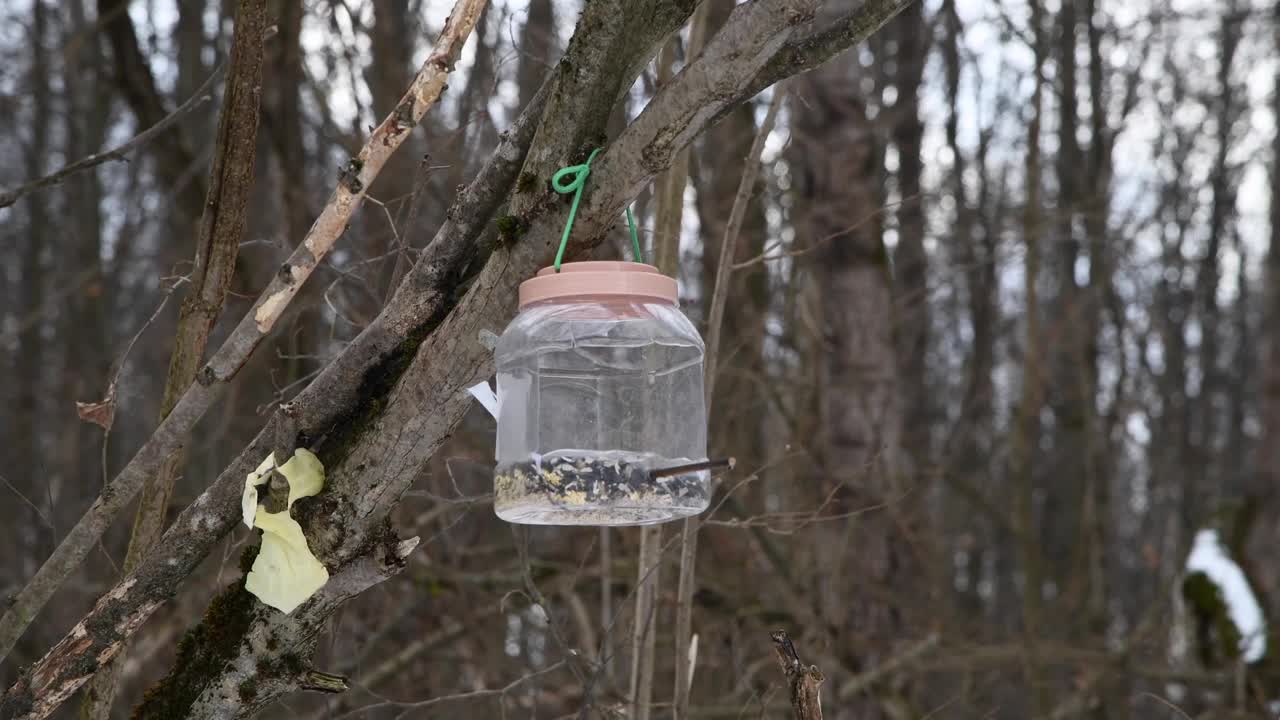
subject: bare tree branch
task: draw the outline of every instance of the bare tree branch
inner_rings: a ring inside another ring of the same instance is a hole
[[[194,111],[213,100],[212,89],[225,68],[225,64],[215,69],[201,87],[181,105],[157,123],[112,149],[90,155],[47,175],[27,182],[13,189],[0,192],[0,208],[9,207],[26,194],[47,187],[59,184],[69,176],[110,161],[126,161],[128,154],[144,146]]]
[[[937,648],[940,638],[936,633],[931,633],[922,639],[912,644],[875,667],[849,679],[840,685],[838,695],[841,700],[848,700],[882,679],[896,672],[904,666]]]
[[[823,720],[820,689],[825,677],[815,664],[807,666],[802,663],[792,641],[785,631],[779,630],[770,634],[778,660],[786,679],[793,712],[796,720]]]
[[[918,0],[868,0],[854,10],[823,28],[809,35],[791,40],[774,57],[744,91],[747,97],[753,96],[765,88],[788,77],[802,73],[819,66],[874,34],[904,9]]]
[[[500,328],[513,314],[516,285],[547,261],[563,226],[566,207],[542,182],[533,183],[535,197],[512,203],[512,209],[530,208],[518,221],[530,228],[520,240],[496,249],[461,301],[416,350],[414,359],[374,415],[355,419],[336,456],[323,446],[319,450],[331,474],[318,511],[302,519],[310,547],[328,564],[342,566],[371,537],[417,472],[473,403],[464,389],[492,371],[492,353],[476,339],[481,330]],[[580,205],[577,223],[585,229],[574,251],[598,243],[625,203],[705,127],[721,103],[732,102],[731,90],[750,78],[807,15],[788,0],[769,0],[740,6],[704,53],[677,77],[598,160],[600,176],[614,181],[596,184]],[[568,158],[538,151],[538,139],[567,148],[588,126],[605,122],[624,76],[558,73],[524,171],[545,178]],[[653,25],[653,6],[627,5],[622,22],[605,32],[609,17],[590,23],[591,35],[573,43],[566,61],[576,68],[614,66],[613,73],[627,72],[632,64],[619,56],[618,32],[630,38],[634,52],[650,52],[666,36],[666,28]],[[673,27],[691,12],[689,5],[660,5],[668,8],[667,27]],[[303,637],[281,637],[279,647],[305,650]],[[608,7],[587,9],[607,15]]]
[[[430,331],[439,321],[436,316],[462,276],[483,226],[513,185],[547,96],[545,91],[535,97],[528,109],[499,145],[481,174],[459,195],[446,224],[405,281],[391,306],[308,387],[291,402],[298,412],[297,427],[300,435],[319,437],[359,411],[356,396],[361,388],[370,394],[380,389],[361,384],[376,369],[404,361],[394,352],[414,334]],[[184,579],[238,519],[240,495],[245,475],[253,469],[276,440],[277,415],[204,492],[175,520],[151,554],[97,603],[80,625],[101,630],[90,635],[85,651],[105,661],[119,652],[119,643],[130,636],[164,602],[173,596]],[[60,682],[75,682],[82,671],[69,658],[50,651],[25,676],[55,678]],[[27,688],[20,679],[0,700],[0,710],[22,707]],[[364,398],[373,404],[384,399],[380,396]],[[422,315],[413,323],[414,312]]]
[[[268,335],[302,285],[337,242],[380,169],[438,97],[485,0],[462,0],[398,107],[375,129],[358,155],[349,162],[331,198],[305,238],[233,332],[205,366],[160,426],[81,518],[0,619],[0,658],[6,656],[27,626],[61,584],[91,550],[119,511],[128,504],[164,460],[182,448],[192,428],[221,394],[260,342]]]
[[[663,530],[661,525],[640,527],[637,566],[638,574],[633,616],[631,661],[629,691],[631,710],[630,716],[640,720],[648,720],[652,709],[651,701],[656,641],[658,600],[661,580],[662,540]]]

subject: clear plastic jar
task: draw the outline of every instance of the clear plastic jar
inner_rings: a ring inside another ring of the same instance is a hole
[[[676,306],[676,283],[649,265],[621,262],[564,263],[559,274],[549,267],[520,287],[520,310],[499,339],[496,354],[499,405],[495,481],[495,510],[500,517],[514,523],[560,525],[631,525],[659,523],[699,513],[709,504],[709,471],[663,472],[706,459],[706,418],[703,387],[704,344],[696,329]]]

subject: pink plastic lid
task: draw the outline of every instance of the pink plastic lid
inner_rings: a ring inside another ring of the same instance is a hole
[[[615,299],[635,298],[639,300],[657,301],[675,304],[678,297],[677,280],[660,273],[656,267],[642,263],[611,261],[582,261],[562,264],[559,273],[552,267],[543,268],[535,277],[521,283],[519,287],[519,308],[530,304],[559,298],[589,296],[605,296]]]

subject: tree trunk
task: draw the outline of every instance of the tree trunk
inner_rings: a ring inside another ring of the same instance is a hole
[[[128,12],[126,0],[97,0],[98,16],[102,21],[114,61],[115,82],[136,119],[139,130],[155,125],[168,115],[165,101],[158,90],[148,62],[140,47],[135,28]],[[202,174],[196,171],[196,156],[180,124],[176,125],[155,139],[151,147],[162,178],[176,190],[183,220],[191,226],[202,216],[206,191]]]
[[[909,6],[891,22],[885,32],[896,40],[894,85],[897,99],[891,111],[893,141],[898,153],[898,186],[901,202],[897,212],[898,244],[893,257],[894,272],[896,352],[901,360],[901,381],[904,415],[903,450],[908,472],[920,483],[932,456],[931,430],[937,419],[926,370],[929,359],[930,307],[927,257],[925,247],[926,226],[922,193],[923,159],[920,152],[924,126],[920,116],[919,97],[929,46],[923,3],[917,2]]]
[[[1042,12],[1039,0],[1030,0],[1033,49],[1031,115],[1027,133],[1025,195],[1022,230],[1026,247],[1024,274],[1025,336],[1022,348],[1023,364],[1021,397],[1018,403],[1016,425],[1011,443],[1011,481],[1015,488],[1015,525],[1020,535],[1019,552],[1024,581],[1022,615],[1024,640],[1028,657],[1026,670],[1028,694],[1037,717],[1046,717],[1050,709],[1047,681],[1039,657],[1045,572],[1043,565],[1044,549],[1037,539],[1037,518],[1034,500],[1041,429],[1039,417],[1043,401],[1042,340],[1039,317],[1038,289],[1043,222],[1041,214],[1041,156],[1040,141],[1045,47],[1042,38]]]
[[[799,233],[815,251],[826,351],[820,366],[823,487],[840,486],[836,507],[841,513],[889,502],[900,489],[900,436],[903,418],[893,326],[894,310],[892,276],[879,213],[880,145],[859,86],[861,75],[855,58],[842,58],[800,79],[797,92],[807,110],[794,118],[794,138],[805,159],[795,184]],[[854,670],[871,668],[886,658],[904,630],[901,612],[887,597],[903,588],[904,549],[890,510],[880,509],[816,535],[829,551],[817,554],[826,589],[821,600],[826,622],[844,637],[840,651],[844,664]],[[849,703],[848,718],[881,718],[880,699],[873,693]]]
[[[1220,411],[1223,392],[1220,368],[1221,316],[1218,294],[1222,246],[1230,241],[1236,207],[1236,180],[1228,158],[1235,139],[1234,129],[1240,113],[1233,76],[1233,68],[1243,29],[1244,16],[1238,2],[1233,0],[1222,7],[1219,56],[1217,72],[1218,94],[1214,101],[1217,132],[1214,160],[1209,180],[1212,193],[1207,241],[1197,269],[1195,289],[1201,340],[1195,357],[1200,380],[1193,407],[1192,446],[1194,450],[1187,476],[1187,495],[1191,507],[1210,512],[1221,502],[1222,477],[1219,473],[1223,435],[1230,432]],[[1191,524],[1199,525],[1206,517],[1191,518]]]
[[[18,278],[16,300],[23,312],[18,316],[19,329],[14,360],[13,402],[20,420],[7,430],[8,442],[3,444],[7,467],[19,467],[28,462],[48,462],[40,437],[45,425],[42,399],[44,387],[46,349],[42,329],[46,290],[46,266],[44,255],[49,238],[50,216],[46,195],[33,192],[22,201],[26,220],[24,232],[14,234],[20,251],[21,274]],[[52,87],[48,53],[50,10],[44,0],[38,0],[33,4],[28,44],[32,55],[27,84],[31,93],[30,139],[23,154],[23,171],[31,177],[42,176],[49,151],[49,132],[53,125],[51,111]],[[14,532],[11,543],[29,558],[47,555],[55,528],[50,526],[31,539],[17,532],[22,525],[6,523],[5,533]],[[28,577],[35,568],[19,567],[22,577]],[[34,495],[38,488],[34,482],[24,487]],[[54,511],[47,503],[45,513]]]
[[[522,30],[520,46],[521,52],[517,74],[520,109],[525,107],[533,97],[554,65],[558,51],[554,8],[552,0],[531,0],[528,4],[528,15]]]
[[[305,80],[302,62],[301,34],[304,5],[302,0],[272,0],[270,11],[278,34],[268,43],[266,63],[270,71],[264,75],[263,126],[270,139],[279,174],[279,198],[285,213],[281,228],[290,243],[305,236],[313,216],[308,203],[308,179],[305,164],[304,131],[300,90]]]

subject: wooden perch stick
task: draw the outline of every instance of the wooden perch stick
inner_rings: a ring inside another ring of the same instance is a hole
[[[785,631],[778,630],[771,633],[774,648],[786,679],[793,712],[796,720],[822,720],[820,689],[825,678],[816,665],[806,666],[801,662],[793,643]]]
[[[723,458],[657,469],[650,472],[651,478],[669,477],[694,472],[699,472],[705,470],[732,469],[735,464],[735,458]]]

